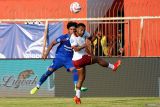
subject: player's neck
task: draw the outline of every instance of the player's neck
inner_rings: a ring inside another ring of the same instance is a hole
[[[77,37],[78,37],[78,34],[76,33],[73,34]]]

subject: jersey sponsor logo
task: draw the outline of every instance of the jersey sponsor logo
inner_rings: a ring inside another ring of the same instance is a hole
[[[67,51],[73,52],[72,51],[71,49],[63,48]]]
[[[72,49],[72,48],[65,45],[63,46],[68,49]]]
[[[64,48],[67,52],[68,51],[72,52],[72,48],[65,45],[64,44]]]

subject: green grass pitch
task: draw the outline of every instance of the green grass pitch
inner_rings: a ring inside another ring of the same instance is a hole
[[[73,98],[60,98],[54,97],[56,98],[0,98],[0,107],[160,107],[160,98],[158,97],[97,97],[85,98],[81,98],[82,102],[82,104],[81,105],[77,105],[73,102]]]

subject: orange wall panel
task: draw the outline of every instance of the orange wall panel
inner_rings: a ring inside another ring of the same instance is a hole
[[[148,20],[144,20],[143,33],[142,37],[141,50],[141,55],[139,56],[160,56],[160,19],[156,20],[157,19],[150,19]],[[160,10],[159,12],[160,4],[160,0],[124,0],[124,16],[126,17],[131,16],[135,17],[142,16],[160,16]],[[131,39],[130,40],[131,43],[129,43],[128,37],[125,37],[125,46],[127,50],[128,48],[126,47],[130,45],[128,44],[132,44],[130,46],[131,53],[125,52],[125,53],[128,57],[129,55],[133,56],[137,56],[138,54],[138,49],[140,33],[140,20],[130,20],[130,35],[128,35],[127,27],[125,27],[125,36],[130,36]]]
[[[70,11],[70,4],[76,1],[74,0],[0,0],[0,10],[1,16],[0,14],[0,19],[32,19],[49,18],[83,18],[87,17],[87,7],[86,0],[76,0],[81,6],[81,10],[80,12],[75,14]],[[64,33],[68,33],[67,32],[66,26],[67,22],[64,22]],[[84,23],[87,21],[83,21]]]
[[[69,8],[71,3],[75,1],[75,0],[4,0],[0,0],[0,13],[1,13],[0,17],[1,19],[12,18],[46,18],[70,18],[75,17],[73,18],[85,17],[87,16],[86,9],[87,11],[86,0],[76,0],[78,2],[79,2],[82,8],[82,9],[78,14],[74,14],[70,12],[70,8]]]

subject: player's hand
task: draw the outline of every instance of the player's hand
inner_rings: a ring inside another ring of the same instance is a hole
[[[42,58],[44,61],[47,57],[47,55],[45,54],[44,55],[43,53]]]

